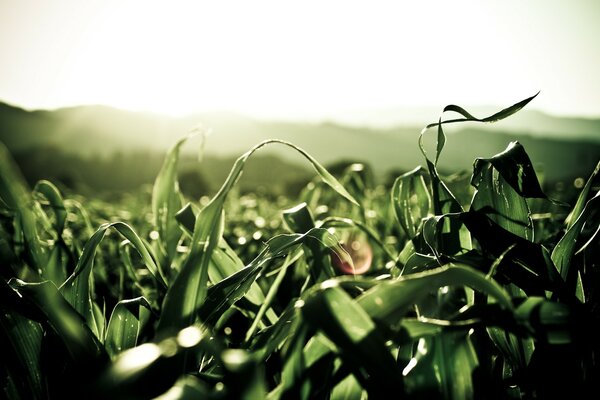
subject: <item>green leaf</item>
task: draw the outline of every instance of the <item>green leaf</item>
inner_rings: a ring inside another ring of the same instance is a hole
[[[418,398],[433,397],[448,399],[468,399],[474,397],[474,387],[473,374],[479,365],[478,357],[468,335],[462,332],[449,332],[420,339],[417,352],[403,371],[406,383],[406,392],[409,396]]]
[[[594,181],[596,177],[600,172],[600,160],[594,170],[588,179],[578,197],[575,205],[565,220],[567,224],[567,230],[571,228],[583,211],[585,207],[590,192]]]
[[[88,324],[98,337],[100,337],[97,328],[93,312],[92,300],[90,293],[90,281],[94,259],[97,249],[108,229],[112,227],[125,238],[130,241],[132,245],[138,252],[144,262],[145,266],[161,287],[166,287],[166,284],[157,265],[143,242],[130,226],[122,222],[115,222],[101,225],[91,238],[87,242],[79,259],[72,275],[61,285],[60,290],[63,294],[65,298],[86,320]]]
[[[508,311],[514,309],[509,295],[497,282],[478,271],[466,266],[450,265],[428,271],[402,276],[392,281],[385,281],[370,289],[358,297],[357,301],[370,317],[385,324],[396,324],[404,315],[408,307],[418,302],[430,293],[434,289],[445,286],[467,286],[490,296]]]
[[[276,277],[270,286],[269,290],[256,315],[250,327],[247,332],[245,339],[245,342],[249,342],[254,334],[261,320],[271,305],[287,272],[289,267],[297,261],[303,254],[303,249],[298,248],[287,256]]]
[[[539,92],[534,95],[521,101],[490,116],[483,118],[476,118],[461,107],[454,105],[449,105],[444,108],[444,112],[451,111],[461,114],[466,118],[447,120],[427,125],[427,129],[445,124],[461,122],[487,122],[492,123],[506,118],[514,114],[523,108],[539,94]]]
[[[113,358],[124,350],[135,347],[142,328],[149,319],[151,307],[147,300],[143,297],[139,297],[133,299],[120,301],[115,307],[111,315],[108,325],[105,341],[105,347],[109,355]]]
[[[315,227],[314,219],[306,203],[303,202],[291,208],[282,211],[282,216],[283,220],[287,226],[290,231],[296,233],[304,233]]]
[[[571,261],[576,249],[577,241],[583,227],[591,213],[600,208],[600,190],[593,198],[588,201],[576,220],[570,225],[570,227],[554,248],[552,252],[551,258],[563,279],[567,282],[575,282],[575,280],[570,278],[570,274],[578,272],[576,269],[571,270]]]
[[[365,233],[369,241],[377,245],[382,250],[389,260],[396,262],[396,258],[385,245],[374,230],[369,227],[362,222],[353,220],[349,218],[331,217],[327,217],[322,220],[319,226],[321,228],[341,228],[345,227],[352,228],[356,228]]]
[[[48,281],[39,283],[27,283],[17,279],[13,279],[8,283],[19,297],[20,306],[25,308],[28,312],[28,316],[44,325],[45,330],[51,330],[64,344],[73,362],[84,364],[102,361],[106,354],[98,339],[83,322],[80,315],[76,311],[61,295],[54,284]]]
[[[168,391],[182,375],[187,374],[198,373],[199,358],[204,354],[220,363],[223,346],[218,338],[213,336],[210,331],[201,326],[190,326],[156,343],[146,343],[122,352],[117,357],[97,378],[95,384],[89,388],[87,396],[97,398],[123,399],[142,398],[154,398]],[[187,369],[182,368],[186,359],[194,359],[193,368]]]
[[[471,209],[477,211],[487,210],[489,218],[503,228],[512,233],[529,241],[533,241],[533,223],[530,216],[530,210],[525,198],[510,185],[507,182],[503,174],[496,170],[494,164],[488,161],[478,159],[475,163],[474,171],[472,179],[472,183],[477,189],[471,204]]]
[[[521,288],[529,295],[543,295],[545,290],[551,290],[562,296],[571,297],[565,290],[564,282],[560,277],[557,270],[544,247],[537,243],[533,243],[506,230],[494,222],[485,213],[470,211],[459,216],[484,251],[496,259],[503,256],[507,249],[513,247],[504,257],[498,268],[499,273]]]
[[[392,355],[385,345],[384,338],[367,312],[355,301],[338,286],[335,280],[323,282],[318,289],[306,297],[305,304],[301,309],[303,317],[315,328],[320,330],[339,348],[342,359],[347,362],[370,396],[374,396],[392,393],[401,393],[403,389],[403,382]]]
[[[438,128],[438,132],[436,150],[436,155],[434,163],[436,166],[439,159],[439,157],[445,145],[446,139],[446,137],[441,126],[441,119],[440,117]]]
[[[439,216],[443,215],[463,212],[463,208],[449,189],[439,176],[435,163],[428,158],[423,144],[423,138],[427,128],[424,128],[419,137],[419,146],[421,151],[425,158],[431,180],[433,209],[434,215]],[[471,244],[465,242],[464,235],[461,235],[461,223],[456,219],[444,220],[444,225],[441,231],[440,244],[444,252],[451,255],[459,252],[464,248],[469,248]],[[441,125],[438,125],[438,152],[444,148],[439,143],[440,138],[444,138]],[[436,161],[439,156],[436,152]]]
[[[527,328],[530,334],[539,341],[552,344],[561,345],[573,343],[576,338],[580,337],[581,331],[577,332],[578,328],[584,323],[572,310],[567,304],[550,301],[544,298],[538,297],[529,297],[515,309],[515,317],[518,322]]]
[[[41,180],[34,186],[34,193],[41,193],[48,201],[50,206],[54,212],[55,216],[55,222],[54,229],[58,238],[61,238],[62,233],[65,225],[67,213],[62,196],[56,186],[50,182],[45,180]]]
[[[530,198],[547,198],[547,196],[543,193],[529,157],[521,144],[515,141],[510,143],[505,151],[490,158],[478,158],[475,160],[472,184],[477,187],[478,185],[478,179],[482,173],[481,169],[489,169],[490,163],[502,177],[514,190],[518,194],[523,197]]]
[[[453,111],[461,114],[466,118],[442,121],[441,119],[436,123],[427,125],[422,131],[419,138],[419,146],[422,153],[425,157],[431,179],[434,215],[439,215],[463,212],[462,208],[454,196],[439,177],[436,167],[437,162],[445,143],[445,136],[442,129],[442,125],[452,123],[469,121],[486,122],[494,122],[505,118],[517,112],[537,96],[537,94],[488,117],[480,119],[474,117],[462,108],[454,105],[450,105],[445,107],[444,111]],[[455,254],[463,248],[469,248],[468,238],[460,232],[460,223],[455,219],[449,219],[443,231],[444,240],[442,240],[445,254]],[[428,158],[423,143],[423,138],[426,131],[434,126],[438,128],[437,144],[435,161],[433,162]],[[516,177],[518,184],[518,178],[524,176],[517,174]],[[512,178],[506,178],[508,182],[513,182]]]
[[[356,379],[352,374],[350,374],[335,386],[331,394],[331,400],[350,400],[366,398],[363,394],[364,393],[362,388]]]
[[[37,218],[34,212],[33,205],[33,201],[24,179],[5,146],[0,142],[0,200],[8,207],[10,211],[15,213],[18,221],[19,227],[22,232],[29,258],[33,268],[37,272],[45,266],[47,257],[44,250],[40,242],[36,226],[36,222]]]
[[[181,232],[175,219],[175,215],[182,206],[177,176],[180,147],[192,136],[188,136],[179,140],[169,151],[161,168],[157,176],[153,187],[152,198],[153,223],[159,235],[159,244],[168,261],[172,260],[176,251],[177,244],[181,236]]]
[[[393,184],[391,193],[395,214],[398,221],[409,239],[414,239],[422,225],[422,220],[430,214],[431,198],[424,177],[427,172],[420,166],[415,169],[398,177]]]
[[[336,241],[326,230],[318,228],[314,228],[304,234],[278,235],[268,241],[267,246],[250,264],[241,270],[212,286],[208,290],[208,295],[204,303],[198,307],[198,314],[201,320],[207,323],[211,323],[217,318],[228,308],[244,296],[254,282],[257,276],[272,259],[288,254],[301,244],[316,240],[322,243],[323,238],[326,238],[328,246],[337,246],[338,252],[342,251]]]
[[[39,324],[17,313],[14,308],[9,306],[11,293],[12,289],[1,279],[0,284],[1,297],[0,308],[0,350],[3,360],[4,369],[0,371],[4,378],[12,380],[16,393],[21,399],[39,399],[46,398],[41,370],[40,354],[43,331]],[[9,398],[8,392],[4,392],[5,397]],[[7,390],[5,385],[2,389]]]

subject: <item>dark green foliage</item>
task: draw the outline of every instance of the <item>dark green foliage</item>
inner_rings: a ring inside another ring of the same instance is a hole
[[[0,146],[0,310],[1,396],[14,399],[49,398],[184,399],[393,398],[545,398],[565,393],[572,395],[598,390],[598,235],[600,223],[597,167],[581,191],[570,214],[566,205],[551,201],[543,191],[524,147],[514,141],[502,153],[475,160],[470,187],[448,182],[437,168],[447,143],[443,125],[463,121],[491,122],[510,116],[533,99],[529,98],[489,117],[477,119],[458,105],[445,108],[465,118],[438,121],[434,158],[425,153],[425,128],[419,142],[426,164],[398,177],[389,189],[376,185],[368,164],[343,164],[335,177],[305,151],[280,139],[262,142],[238,158],[217,194],[187,204],[179,191],[178,168],[181,139],[166,156],[151,193],[124,195],[116,206],[94,199],[70,199],[49,181],[40,181],[31,192],[4,148]],[[236,185],[252,153],[273,142],[289,147],[304,157],[317,174],[296,199],[274,198],[254,193],[240,195]],[[358,258],[356,249],[368,245],[367,261]]]

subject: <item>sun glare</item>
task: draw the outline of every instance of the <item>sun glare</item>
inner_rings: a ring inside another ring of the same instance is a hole
[[[5,22],[0,29],[0,49],[5,56],[0,72],[6,77],[0,84],[0,96],[32,108],[99,103],[130,109],[179,114],[202,110],[228,110],[273,116],[396,106],[442,105],[452,101],[467,104],[504,104],[543,89],[536,106],[584,112],[583,104],[592,108],[599,103],[591,98],[600,91],[600,82],[580,78],[594,76],[599,56],[591,41],[581,41],[578,35],[592,36],[597,33],[582,12],[576,31],[557,21],[569,13],[560,7],[528,6],[512,0],[502,7],[493,2],[439,1],[409,2],[327,2],[309,1],[293,4],[269,0],[208,2],[202,1],[145,2],[136,0],[93,2],[59,1],[48,4],[25,0],[6,8]],[[556,71],[563,71],[564,80],[556,79]],[[29,19],[27,24],[21,23],[24,15]]]

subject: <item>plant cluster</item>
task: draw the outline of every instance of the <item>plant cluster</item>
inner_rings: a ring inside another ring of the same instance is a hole
[[[600,192],[594,193],[600,163],[570,209],[545,196],[525,149],[515,141],[501,154],[475,160],[471,182],[473,197],[468,205],[458,201],[435,168],[446,141],[443,125],[464,121],[493,122],[507,117],[524,107],[533,96],[482,120],[455,105],[447,106],[443,111],[459,113],[460,118],[439,121],[423,130],[418,143],[427,164],[397,178],[389,191],[375,185],[367,166],[354,164],[338,180],[301,148],[278,140],[265,141],[239,157],[218,193],[208,201],[187,203],[179,191],[177,176],[179,150],[187,138],[179,141],[168,154],[147,202],[131,197],[117,208],[94,200],[65,198],[51,182],[41,180],[32,190],[28,189],[6,150],[0,146],[0,345],[2,397],[18,399],[65,398],[159,399],[418,398],[543,398],[561,393],[589,393],[598,389],[600,345],[598,338],[598,232],[600,228]],[[248,158],[265,145],[283,145],[302,154],[315,169],[316,177],[301,194],[296,206],[287,208],[285,199],[268,201],[255,194],[240,196],[234,189]],[[423,139],[429,129],[437,130],[435,157],[428,158]]]

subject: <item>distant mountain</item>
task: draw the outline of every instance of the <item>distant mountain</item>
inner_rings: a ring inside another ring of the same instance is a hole
[[[383,176],[387,170],[409,170],[424,162],[416,142],[422,125],[384,128],[364,128],[327,123],[261,121],[239,115],[223,113],[199,114],[176,118],[153,114],[130,112],[102,106],[86,106],[47,111],[29,111],[0,103],[0,139],[11,151],[23,153],[29,149],[50,146],[72,154],[91,156],[108,156],[115,153],[165,152],[181,137],[200,124],[213,130],[205,145],[205,154],[215,157],[236,157],[263,140],[277,138],[291,142],[303,148],[325,165],[343,159],[356,159],[370,162],[378,176]],[[523,111],[495,125],[468,124],[464,126],[456,125],[447,127],[448,141],[440,162],[440,168],[446,171],[469,170],[476,156],[488,157],[504,150],[510,141],[519,140],[529,153],[535,165],[544,171],[547,180],[564,180],[589,174],[600,157],[600,121],[552,117],[536,112]],[[299,167],[308,165],[293,151],[275,146],[259,151],[265,155],[276,155]],[[189,153],[198,149],[196,145],[186,145],[185,151]],[[433,131],[426,139],[430,142],[435,136]],[[428,148],[435,149],[434,144],[429,142]]]
[[[524,109],[509,118],[490,125],[476,125],[480,128],[499,130],[521,133],[525,133],[535,136],[551,137],[561,139],[600,141],[600,118],[563,117],[553,116],[537,110]],[[368,126],[378,128],[388,128],[396,126],[423,126],[429,123],[437,121],[443,108],[427,107],[405,108],[395,108],[342,112],[326,116],[329,120],[342,124],[356,126]],[[500,110],[496,107],[468,107],[469,112],[480,118],[491,115]],[[448,112],[444,114],[444,119],[460,118],[460,115]],[[324,117],[314,115],[311,119],[318,120]]]

